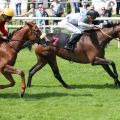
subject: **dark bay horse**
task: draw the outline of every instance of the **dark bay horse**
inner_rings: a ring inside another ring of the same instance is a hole
[[[102,29],[94,30],[83,34],[77,43],[75,44],[74,51],[70,51],[66,49],[56,46],[48,45],[50,46],[44,47],[41,45],[36,45],[35,48],[35,53],[38,59],[37,58],[37,63],[30,69],[29,74],[27,86],[30,87],[32,78],[35,73],[40,70],[47,64],[49,64],[53,72],[55,77],[63,86],[67,88],[69,87],[63,80],[59,72],[59,71],[56,59],[56,55],[64,59],[75,62],[85,64],[91,63],[93,65],[101,65],[104,69],[114,80],[114,82],[116,86],[120,86],[120,82],[118,79],[118,75],[115,64],[113,61],[105,59],[105,48],[108,43],[114,38],[120,38],[120,24],[116,24],[110,24]],[[55,38],[55,35],[48,34],[47,37],[49,39],[53,39],[54,36]],[[112,67],[111,69],[109,66],[110,64]],[[65,37],[65,34],[61,34],[62,36],[64,35]],[[66,37],[67,39],[67,36]]]
[[[18,74],[21,78],[22,83],[21,88],[20,96],[22,97],[24,94],[26,86],[25,83],[25,77],[24,72],[17,68],[13,67],[14,63],[15,64],[17,57],[18,52],[22,49],[25,42],[28,41],[33,43],[37,41],[35,40],[41,39],[38,37],[42,34],[38,27],[34,23],[30,22],[26,22],[24,26],[18,30],[13,32],[13,33],[11,37],[9,42],[4,42],[0,44],[0,71],[4,76],[10,83],[5,85],[0,85],[0,89],[2,89],[14,86],[15,84],[14,77],[13,79],[12,74]]]

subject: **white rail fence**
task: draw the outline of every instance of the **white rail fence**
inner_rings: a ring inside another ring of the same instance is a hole
[[[21,21],[22,24],[13,24],[5,26],[9,29],[7,30],[11,29],[15,29],[23,26],[23,23],[26,21],[30,21],[43,20],[43,21],[47,20],[51,21],[50,20],[52,21],[57,20],[61,20],[65,17],[13,17],[13,21]],[[54,30],[54,28],[57,28],[59,26],[51,24],[47,25],[46,26],[44,21],[43,23],[40,27],[44,28],[43,29],[44,32],[46,28],[50,28],[50,29],[51,34]],[[120,17],[99,17],[95,19],[98,20],[110,20],[119,22],[120,21]],[[118,40],[118,48],[120,48],[120,43]]]
[[[36,23],[36,20],[43,20],[42,25],[41,23],[40,28],[44,28],[43,29],[44,32],[46,28],[50,28],[50,32],[52,33],[55,27],[56,29],[57,27],[57,25],[49,24],[50,25],[45,25],[45,20],[53,21],[52,22],[52,24],[54,20],[61,20],[65,17],[13,17],[13,23],[12,21],[13,24],[5,26],[9,29],[7,30],[12,29],[18,28],[24,25],[22,24],[26,21],[35,21]],[[20,23],[19,25],[17,21],[20,21]]]

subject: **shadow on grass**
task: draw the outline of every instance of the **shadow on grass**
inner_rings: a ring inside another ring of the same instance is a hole
[[[80,89],[90,88],[93,89],[106,89],[104,88],[115,89],[120,88],[120,87],[117,87],[113,84],[102,84],[104,85],[100,84],[102,85],[94,84],[82,84],[80,85],[68,85],[72,88],[70,89],[77,89],[75,88]],[[32,85],[31,88],[38,87],[52,88],[58,87],[56,88],[60,87],[62,87],[65,88],[61,85],[55,86],[51,86],[47,85],[49,86],[45,85],[47,86],[39,85]]]
[[[49,98],[52,97],[52,98],[54,97],[58,98],[56,97],[69,97],[67,96],[77,97],[81,96],[84,97],[82,96],[87,97],[91,97],[94,95],[90,94],[71,94],[63,93],[53,92],[49,93],[51,92],[48,92],[44,93],[30,94],[26,93],[23,98],[25,100],[29,100],[27,101],[35,99],[37,100],[38,98],[38,100],[43,99]],[[20,98],[18,94],[16,93],[6,93],[4,94],[3,92],[1,95],[0,93],[0,98],[7,99],[16,99]]]
[[[120,88],[120,87],[116,87],[115,85],[111,84],[97,85],[99,84],[82,84],[80,85],[72,85],[72,87],[82,89],[88,88],[95,89],[107,89],[105,88],[114,89]]]
[[[33,87],[38,88],[42,87],[45,88],[43,87],[48,88],[55,88],[62,87],[62,85],[54,85],[48,86],[50,85],[46,86],[48,85],[31,85],[30,89],[31,88],[35,88]],[[29,87],[28,86],[28,88],[29,88]]]
[[[69,97],[67,96],[77,97],[81,96],[86,97],[93,97],[93,94],[86,94],[88,93],[84,94],[83,93],[79,94],[75,94],[77,93],[73,94],[66,93],[54,92],[48,92],[44,93],[33,93],[35,94],[31,93],[25,93],[25,96],[23,98],[24,100],[28,100],[28,101],[36,99],[34,100],[37,100],[55,97],[57,98],[58,97]],[[83,84],[79,85],[70,85],[74,88],[81,89],[88,89],[86,88],[95,89],[105,89],[107,88],[112,89],[116,89],[119,87],[116,87],[112,84],[99,85],[97,84]],[[0,96],[0,98],[7,99],[16,99],[20,98],[18,93],[1,93]],[[54,87],[52,88],[57,87],[63,87],[62,85],[58,86],[45,86],[35,85],[31,88],[34,89],[36,88],[34,87],[43,87],[50,88]]]

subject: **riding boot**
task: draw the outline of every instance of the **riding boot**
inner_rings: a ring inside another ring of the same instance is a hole
[[[74,49],[74,45],[76,42],[75,38],[76,38],[82,34],[76,33],[78,34],[72,34],[69,41],[68,42],[65,46],[64,48],[69,50],[73,50]]]

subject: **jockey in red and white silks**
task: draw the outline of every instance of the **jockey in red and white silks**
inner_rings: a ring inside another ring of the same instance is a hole
[[[8,36],[9,33],[8,32],[5,28],[5,24],[11,22],[13,16],[15,15],[13,9],[9,8],[5,8],[0,14],[0,32],[3,34],[0,34],[0,41],[4,41],[5,40],[1,38],[3,38],[7,39],[6,36]]]

